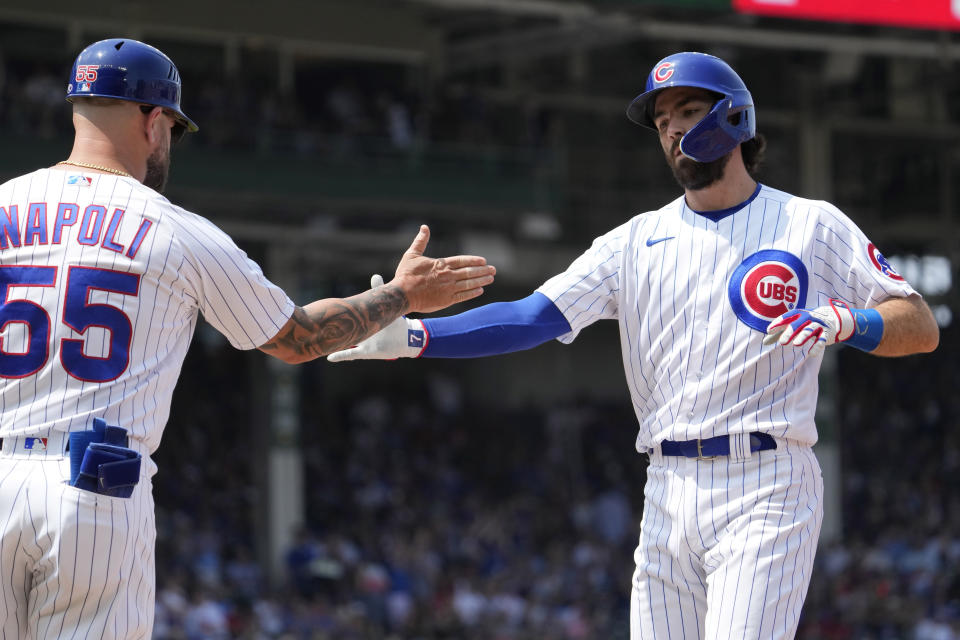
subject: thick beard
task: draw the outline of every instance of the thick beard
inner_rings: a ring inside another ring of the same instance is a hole
[[[701,190],[714,184],[723,177],[725,168],[731,156],[732,152],[714,161],[707,163],[698,162],[684,155],[676,156],[676,151],[679,146],[680,139],[676,139],[667,155],[667,161],[677,182],[686,190],[695,191]]]
[[[169,172],[170,158],[169,149],[158,148],[147,160],[147,169],[143,184],[148,187],[153,189],[159,193],[164,191],[168,178]]]

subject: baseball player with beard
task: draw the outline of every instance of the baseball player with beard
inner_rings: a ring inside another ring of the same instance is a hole
[[[635,559],[630,615],[632,640],[793,638],[809,582],[822,518],[822,474],[811,448],[818,438],[814,422],[818,372],[824,348],[840,342],[880,356],[898,356],[935,350],[940,334],[929,308],[849,218],[829,203],[800,198],[756,182],[766,143],[756,132],[754,102],[742,79],[722,59],[685,51],[662,59],[649,73],[645,91],[629,104],[628,118],[657,132],[666,160],[685,194],[659,209],[639,215],[602,236],[571,265],[521,301],[489,304],[456,316],[421,320],[402,318],[363,343],[327,359],[418,357],[475,357],[526,349],[554,338],[568,344],[587,326],[603,318],[619,322],[623,365],[639,426],[636,448],[649,457],[643,516]]]
[[[347,299],[323,299],[299,308],[215,225],[160,196],[168,174],[171,142],[197,127],[180,108],[181,83],[176,67],[162,52],[133,39],[109,39],[89,45],[76,59],[68,87],[77,137],[68,159],[0,185],[0,542],[0,638],[148,638],[153,631],[155,517],[150,482],[156,468],[150,457],[159,444],[175,384],[200,313],[238,349],[258,349],[290,363],[304,362],[357,343],[411,310],[430,311],[475,297],[493,280],[494,269],[478,256],[426,258],[429,229],[424,226],[400,261],[393,281]]]

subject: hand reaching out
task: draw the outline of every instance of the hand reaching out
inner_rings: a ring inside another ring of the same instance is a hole
[[[430,238],[430,228],[423,224],[416,237],[401,259],[391,284],[397,286],[403,290],[408,299],[410,312],[432,312],[477,297],[483,293],[483,287],[493,282],[496,268],[486,264],[486,260],[481,256],[461,255],[443,258],[430,258],[423,255]]]

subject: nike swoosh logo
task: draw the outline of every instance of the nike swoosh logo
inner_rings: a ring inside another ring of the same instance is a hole
[[[674,238],[674,236],[666,236],[668,237],[654,238],[649,238],[646,242],[646,246],[649,247],[661,242],[669,240]]]

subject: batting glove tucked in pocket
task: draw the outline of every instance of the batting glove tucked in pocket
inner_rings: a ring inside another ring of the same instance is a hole
[[[92,443],[86,448],[79,473],[72,484],[78,488],[109,496],[127,498],[131,496],[134,488],[139,481],[141,462],[141,455],[132,449],[103,443]]]
[[[71,473],[70,484],[81,489],[109,496],[126,498],[131,496],[134,488],[139,483],[142,455],[128,447],[129,441],[126,429],[117,426],[107,425],[102,418],[94,418],[92,430],[72,432],[69,438]]]

